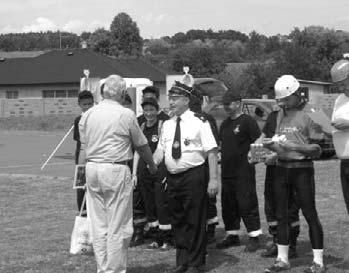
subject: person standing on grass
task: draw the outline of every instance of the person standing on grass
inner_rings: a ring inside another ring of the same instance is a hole
[[[140,189],[139,184],[137,184],[133,192],[133,207],[134,221],[134,233],[131,242],[131,247],[142,245],[144,243],[144,239],[148,238],[153,239],[158,236],[158,227],[150,225],[147,221],[144,201]],[[144,100],[150,98],[155,99],[158,103],[160,94],[159,89],[155,86],[146,86],[142,91],[142,99]],[[161,110],[160,110],[156,117],[162,127],[163,122],[169,119],[169,116]],[[139,116],[138,115],[137,119],[139,126],[146,123],[147,121],[144,114],[143,114]]]
[[[164,160],[168,172],[167,179],[167,185],[169,205],[171,216],[171,223],[174,231],[174,235],[176,250],[176,267],[170,272],[175,273],[180,273],[184,272],[197,273],[202,271],[206,261],[206,233],[207,201],[207,193],[211,196],[216,195],[218,190],[217,171],[217,145],[209,124],[204,118],[189,110],[190,97],[195,96],[195,92],[193,88],[179,82],[175,82],[173,86],[169,91],[169,100],[170,108],[175,115],[170,119],[164,122],[159,143],[154,154],[154,161],[158,164]],[[210,179],[207,187],[205,168],[205,161],[208,157]]]
[[[78,95],[78,104],[82,112],[82,114],[84,113],[94,105],[94,100],[93,95],[90,91],[84,90],[85,91],[81,91]],[[81,146],[79,130],[79,126],[78,125],[81,118],[81,115],[77,116],[74,121],[73,138],[76,142],[75,157],[75,165],[79,164],[79,158]],[[80,211],[81,207],[85,194],[85,189],[77,189],[77,199],[78,211]],[[82,216],[86,216],[86,205],[85,207]]]
[[[148,249],[155,249],[168,250],[172,248],[172,230],[168,205],[168,198],[166,190],[166,168],[163,161],[159,164],[158,171],[155,175],[149,173],[144,160],[139,160],[139,155],[135,153],[133,165],[133,175],[140,190],[145,206],[145,210],[148,223],[149,226],[152,231],[152,241],[148,247]],[[154,153],[158,144],[163,122],[158,119],[159,106],[157,100],[154,98],[145,98],[141,104],[146,122],[142,123],[140,126],[147,139],[152,152]]]
[[[274,183],[279,183],[275,178],[275,173],[277,157],[277,153],[273,153],[266,156],[265,164],[266,166],[264,196],[264,207],[269,233],[273,236],[273,240],[271,244],[267,246],[266,250],[260,255],[265,258],[277,257],[277,225],[275,201],[276,196],[273,195]],[[289,259],[298,257],[296,249],[297,241],[300,231],[299,211],[299,207],[294,190],[290,189],[291,194],[294,194],[294,198],[290,199],[292,200],[289,205],[289,212],[288,212],[290,228],[289,237]],[[264,139],[268,138],[271,139],[275,134],[277,123],[277,117],[281,108],[276,106],[274,110],[268,116],[265,125],[262,130],[262,133],[259,139],[257,139],[256,143],[262,143]]]
[[[133,232],[132,217],[132,184],[129,163],[133,156],[132,148],[133,146],[149,167],[149,173],[156,173],[157,168],[153,161],[152,154],[146,139],[139,126],[135,115],[133,111],[122,106],[126,93],[126,82],[119,75],[111,75],[106,79],[103,90],[103,100],[98,104],[83,114],[79,123],[79,128],[81,140],[81,145],[85,154],[86,166],[87,206],[92,228],[93,247],[96,260],[98,273],[125,273],[127,265],[127,250]]]
[[[327,271],[323,261],[323,230],[317,213],[315,201],[314,167],[312,159],[320,156],[321,150],[319,145],[310,143],[310,139],[318,139],[322,132],[314,122],[310,118],[305,110],[306,102],[299,91],[300,83],[291,75],[284,75],[276,81],[274,88],[275,92],[275,98],[282,107],[282,110],[278,112],[277,118],[276,135],[281,137],[263,142],[264,147],[276,152],[278,157],[274,177],[277,182],[273,184],[273,193],[276,211],[277,229],[277,247],[278,253],[275,263],[264,271],[267,273],[272,272],[278,272],[290,269],[289,258],[288,256],[290,239],[289,210],[290,198],[294,198],[293,189],[300,207],[309,227],[309,235],[313,251],[313,262],[311,266],[305,269],[305,273],[322,273]]]
[[[332,80],[337,87],[338,91],[342,93],[336,100],[335,103],[332,116],[332,124],[335,128],[340,134],[346,134],[349,141],[349,60],[341,60],[336,62],[331,69],[331,74]],[[349,215],[349,159],[342,159],[340,162],[340,175],[343,194],[346,208]],[[346,237],[346,244],[344,252],[344,263],[349,269],[349,239]]]
[[[216,121],[212,115],[203,112],[202,107],[203,97],[199,94],[196,96],[191,96],[189,104],[189,109],[195,113],[200,117],[201,117],[209,122],[209,124],[218,146],[219,140],[219,134],[217,125]],[[216,206],[217,200],[216,196],[208,196],[208,203],[207,226],[207,244],[212,244],[216,242],[215,233],[216,227],[219,223],[218,221],[217,208]],[[207,185],[209,181],[209,170],[208,159],[205,162]]]
[[[259,237],[262,233],[258,205],[258,201],[256,189],[255,166],[248,161],[248,153],[250,149],[250,144],[255,142],[261,134],[257,123],[251,116],[247,115],[242,112],[241,97],[231,91],[227,91],[223,97],[223,103],[224,109],[229,117],[223,121],[220,128],[221,154],[221,176],[222,190],[221,194],[222,216],[226,232],[226,236],[221,242],[217,243],[216,248],[223,249],[240,245],[239,232],[240,234],[240,223],[242,218],[249,236],[249,240],[245,249],[246,252],[255,252],[259,247]]]

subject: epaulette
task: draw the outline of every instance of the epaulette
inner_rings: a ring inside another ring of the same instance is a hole
[[[205,114],[201,113],[195,113],[194,116],[198,118],[203,122],[206,122],[207,120],[207,118]]]

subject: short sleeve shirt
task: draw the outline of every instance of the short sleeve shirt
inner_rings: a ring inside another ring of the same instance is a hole
[[[100,163],[119,162],[129,160],[133,158],[132,146],[140,147],[147,144],[147,140],[139,126],[135,115],[133,111],[124,107],[115,101],[105,99],[98,104],[87,111],[83,114],[79,123],[80,139],[83,146],[84,144],[86,155],[86,160]]]
[[[164,122],[160,140],[158,147],[160,149],[164,152],[165,162],[167,168],[170,173],[180,173],[192,168],[203,164],[207,157],[207,152],[218,147],[214,137],[209,123],[195,116],[194,112],[187,110],[180,116],[181,120],[180,122],[181,134],[181,158],[175,160],[172,156],[172,146],[173,144],[176,126],[176,121],[177,117],[174,117]]]
[[[250,115],[243,114],[235,119],[228,118],[222,122],[220,129],[221,151],[221,159],[222,177],[230,178],[233,177],[237,177],[244,173],[247,169],[249,165],[247,156],[250,149],[250,144],[255,142],[255,141],[260,135],[260,130],[257,123]]]

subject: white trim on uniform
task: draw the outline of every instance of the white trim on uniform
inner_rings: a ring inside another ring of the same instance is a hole
[[[160,223],[159,228],[161,230],[171,230],[172,228],[171,224],[165,225],[161,225]]]
[[[258,236],[263,234],[262,229],[258,229],[260,230],[253,231],[248,233],[249,237],[258,237]]]

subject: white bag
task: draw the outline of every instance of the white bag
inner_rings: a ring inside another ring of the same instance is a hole
[[[85,204],[86,198],[86,194],[85,194],[81,207],[80,212],[78,216],[76,216],[74,225],[71,237],[70,253],[73,254],[92,254],[93,252],[92,242],[91,229],[90,218],[86,217],[81,217],[82,212]]]

